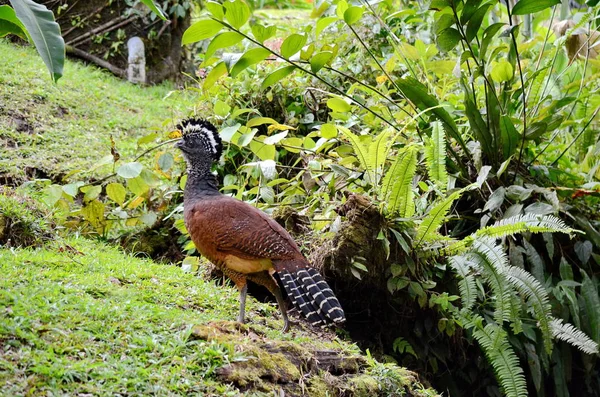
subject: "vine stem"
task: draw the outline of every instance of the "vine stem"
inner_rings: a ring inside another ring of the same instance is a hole
[[[580,137],[585,131],[587,128],[589,126],[600,111],[600,106],[596,108],[596,109],[586,124],[579,133],[567,147],[561,153],[551,164],[551,166],[555,166],[556,164],[560,159],[572,146]]]
[[[147,154],[167,144],[175,142],[180,140],[180,138],[175,138],[160,143],[146,150],[136,157],[134,158],[133,162],[135,162],[139,160]],[[103,182],[107,180],[116,176],[118,174],[115,172],[89,185],[99,185]]]
[[[511,38],[515,49],[515,51],[521,84],[523,112],[523,134],[517,162],[517,166],[514,174],[512,183],[514,184],[521,163],[527,129],[527,114],[526,109],[527,103],[525,86],[524,79],[521,66],[520,55],[517,47],[517,43],[513,28],[513,22],[509,3],[507,1],[507,10],[509,21]]]
[[[266,50],[277,58],[286,62],[307,74],[315,78],[333,90],[340,95],[350,100],[355,104],[367,111],[397,131],[401,130],[398,126],[387,119],[380,114],[374,111],[367,106],[357,101],[343,91],[311,71],[303,67],[298,63],[286,58],[262,44],[246,34],[227,23],[213,17],[209,18],[219,23],[230,30],[239,34],[253,43]]]

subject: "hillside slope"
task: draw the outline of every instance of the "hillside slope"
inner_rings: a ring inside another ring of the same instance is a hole
[[[435,392],[423,389],[409,371],[390,365],[383,365],[361,355],[356,346],[340,340],[330,333],[308,329],[302,320],[287,335],[280,332],[282,324],[275,306],[248,299],[248,325],[241,326],[231,321],[236,315],[238,305],[236,289],[205,281],[174,266],[162,265],[130,256],[104,244],[83,239],[64,240],[57,240],[39,249],[0,249],[0,314],[0,382],[3,386],[0,394],[8,396],[29,395],[237,395],[243,392],[315,396],[334,395],[400,395],[433,396]]]
[[[17,185],[30,178],[49,178],[57,180],[69,173],[78,170],[90,176],[105,175],[112,165],[111,138],[115,141],[117,150],[126,158],[135,152],[137,139],[153,132],[166,130],[164,126],[174,125],[177,120],[193,111],[193,98],[185,91],[178,91],[168,84],[152,87],[139,87],[118,79],[108,73],[97,68],[66,60],[64,74],[57,84],[53,84],[41,59],[33,49],[28,47],[17,47],[0,38],[0,126],[0,183]]]
[[[111,135],[122,156],[132,156],[137,150],[137,139],[154,131],[167,131],[171,121],[192,112],[194,101],[186,92],[171,92],[168,86],[143,88],[130,85],[92,67],[67,61],[64,76],[56,86],[49,81],[44,65],[32,49],[15,47],[0,39],[0,151],[0,245],[0,319],[0,396],[84,396],[267,395],[352,396],[395,395],[434,396],[435,391],[421,387],[413,373],[396,366],[377,362],[331,332],[311,329],[297,316],[291,333],[281,334],[282,321],[274,304],[260,303],[251,298],[247,304],[248,325],[234,323],[238,308],[237,291],[227,283],[207,281],[176,266],[140,259],[99,241],[71,237],[79,231],[62,227],[50,210],[37,200],[40,193],[23,187],[17,191],[4,185],[17,185],[36,178],[50,178],[56,181],[78,169],[88,177],[107,175],[105,169],[94,168],[110,155]],[[60,237],[68,230],[69,238]]]

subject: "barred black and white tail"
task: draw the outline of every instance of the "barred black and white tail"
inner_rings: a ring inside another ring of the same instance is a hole
[[[327,323],[342,324],[345,320],[345,315],[338,300],[329,286],[319,273],[313,268],[306,267],[295,271],[281,270],[277,272],[281,279],[284,289],[296,308],[301,311],[312,325],[326,325]]]

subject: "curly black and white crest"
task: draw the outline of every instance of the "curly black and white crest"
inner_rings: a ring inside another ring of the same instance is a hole
[[[194,118],[190,118],[182,121],[176,128],[181,131],[184,139],[187,145],[201,145],[204,151],[211,154],[213,159],[216,161],[220,158],[222,151],[222,141],[215,126],[206,120]]]

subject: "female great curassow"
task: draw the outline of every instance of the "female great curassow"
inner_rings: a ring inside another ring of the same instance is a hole
[[[288,232],[276,222],[255,207],[219,192],[217,180],[211,171],[211,165],[221,157],[222,143],[215,127],[207,121],[196,119],[189,119],[182,122],[178,127],[184,137],[175,146],[182,151],[188,166],[188,177],[184,192],[184,217],[186,226],[195,245],[200,253],[221,269],[235,284],[240,292],[240,310],[238,321],[244,322],[247,280],[263,285],[276,297],[284,322],[284,332],[290,328],[283,297],[274,276],[276,274],[294,305],[314,325],[339,324],[345,321],[345,316],[339,302],[330,288],[317,271],[311,267]]]

